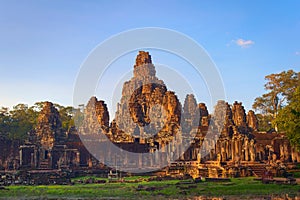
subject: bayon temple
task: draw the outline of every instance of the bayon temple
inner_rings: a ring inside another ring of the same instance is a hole
[[[178,99],[175,92],[168,89],[164,82],[156,77],[156,69],[148,52],[140,51],[136,59],[132,78],[123,84],[122,95],[113,119],[111,119],[105,102],[94,97],[91,98],[82,111],[82,117],[76,122],[76,126],[66,132],[62,132],[62,125],[58,111],[51,102],[46,102],[38,117],[38,126],[29,133],[27,141],[22,144],[13,143],[0,140],[0,145],[3,150],[0,156],[0,165],[2,169],[9,170],[25,169],[30,170],[48,170],[67,169],[75,171],[85,169],[103,169],[111,167],[113,163],[124,168],[153,170],[169,175],[182,175],[187,173],[194,177],[221,177],[260,176],[267,170],[278,175],[300,162],[300,154],[289,142],[284,133],[272,132],[259,132],[258,127],[258,121],[255,114],[252,110],[246,112],[241,102],[234,102],[232,105],[222,100],[218,101],[213,113],[209,113],[205,104],[197,102],[193,94],[188,94],[182,104]],[[122,155],[116,158],[113,153],[113,148],[121,149]],[[145,156],[129,157],[133,153],[146,155]]]

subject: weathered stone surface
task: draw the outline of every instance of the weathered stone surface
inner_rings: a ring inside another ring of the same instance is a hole
[[[215,105],[215,110],[213,116],[213,126],[216,126],[216,131],[226,135],[228,133],[226,129],[227,128],[233,125],[232,116],[232,112],[230,107],[229,104],[222,100],[220,100],[219,102],[218,100],[216,107]]]
[[[248,114],[247,115],[247,123],[248,127],[255,131],[259,130],[258,129],[258,120],[254,112],[255,111],[249,110]]]
[[[37,120],[37,125],[35,130],[37,137],[39,143],[45,148],[51,148],[60,141],[61,141],[65,138],[65,134],[62,132],[61,127],[62,126],[58,110],[57,110],[51,102],[45,102],[43,108],[40,113]]]
[[[174,127],[179,126],[181,114],[181,106],[179,101],[174,92],[168,91],[164,83],[155,76],[156,72],[150,56],[148,52],[140,51],[136,59],[136,62],[134,66],[134,76],[128,81],[124,83],[122,91],[122,97],[120,102],[118,105],[111,131],[114,137],[120,137],[121,133],[131,135],[135,137],[144,138],[161,135],[172,135],[171,131]],[[124,141],[119,138],[118,141]]]
[[[193,94],[188,94],[185,99],[185,100],[183,108],[183,121],[181,125],[183,133],[190,133],[193,127],[198,127],[200,124],[201,123],[200,118],[200,109],[197,104],[196,100]]]
[[[182,106],[174,92],[168,90],[164,82],[156,77],[156,71],[148,52],[140,51],[134,65],[133,77],[123,85],[122,96],[117,108],[114,120],[109,124],[109,115],[106,104],[95,97],[91,98],[84,110],[84,119],[78,127],[70,129],[67,136],[62,132],[59,113],[52,103],[46,102],[38,118],[38,123],[36,129],[30,133],[30,138],[28,143],[20,145],[11,141],[6,141],[0,138],[0,146],[4,155],[0,155],[0,169],[16,169],[20,167],[36,169],[52,169],[65,168],[80,169],[80,166],[95,168],[101,164],[94,158],[100,155],[101,159],[111,163],[116,162],[110,153],[110,147],[102,139],[109,139],[119,147],[123,149],[124,156],[118,161],[126,163],[133,162],[127,157],[128,152],[149,153],[149,159],[136,159],[132,165],[140,168],[147,167],[153,164],[166,163],[176,160],[175,168],[180,167],[187,170],[191,165],[198,172],[207,176],[240,176],[253,175],[256,168],[264,168],[264,166],[271,168],[277,173],[286,163],[293,163],[300,162],[300,153],[290,145],[286,136],[279,133],[262,133],[257,131],[257,119],[253,111],[249,111],[246,117],[244,108],[241,103],[235,102],[231,105],[224,101],[219,101],[215,107],[214,113],[210,115],[204,103],[198,104],[193,94],[187,95]],[[90,141],[96,153],[92,156],[81,142],[86,138]],[[101,153],[97,152],[99,145],[107,151]],[[181,151],[185,142],[190,142],[188,148]],[[193,140],[187,140],[191,135]],[[99,134],[105,138],[98,138]],[[169,142],[176,138],[176,142]],[[249,172],[249,166],[253,170]],[[80,138],[77,131],[81,134]]]
[[[1,137],[0,138],[0,145],[1,149],[0,160],[0,170],[6,169],[10,170],[17,169],[19,165],[19,157],[18,146],[20,145],[19,141],[13,141],[5,139]]]
[[[109,129],[109,113],[106,105],[103,100],[99,100],[95,97],[91,97],[91,98],[88,103],[85,110],[85,119],[91,121],[86,121],[87,124],[97,127],[97,125],[100,125],[101,129],[107,133]],[[96,116],[97,120],[98,121],[92,121],[94,116]]]
[[[137,54],[136,62],[134,66],[134,77],[146,78],[150,76],[151,77],[155,77],[156,73],[156,71],[154,65],[152,64],[151,55],[149,55],[149,52],[141,51],[140,50],[138,56]]]
[[[247,126],[246,120],[246,116],[244,106],[243,108],[241,101],[239,104],[236,100],[236,102],[234,102],[232,109],[232,115],[233,113],[232,118],[233,120],[235,125],[241,128],[246,128]]]
[[[52,169],[65,168],[79,166],[80,160],[80,152],[76,149],[67,149],[68,140],[67,135],[62,130],[62,126],[59,113],[58,111],[51,102],[44,102],[43,107],[39,114],[37,121],[37,125],[35,129],[31,134],[30,138],[25,144],[20,146],[20,150],[19,154],[20,158],[20,167],[23,168],[44,169]]]
[[[151,55],[150,56],[149,52],[141,51],[139,51],[139,53],[136,58],[136,60],[135,67],[142,66],[144,64],[152,64]]]
[[[215,111],[213,117],[212,131],[217,131],[220,135],[218,139],[216,140],[215,147],[211,154],[205,160],[215,160],[220,163],[229,161],[237,164],[243,161],[255,161],[255,157],[256,155],[254,147],[256,142],[252,139],[253,137],[250,130],[247,127],[245,113],[243,106],[239,103],[235,102],[232,107],[225,101],[219,101],[215,108]],[[214,144],[214,137],[210,144],[210,145]]]
[[[200,123],[201,121],[200,125],[205,127],[209,126],[209,113],[207,108],[205,104],[203,103],[199,103],[198,106],[200,117]]]

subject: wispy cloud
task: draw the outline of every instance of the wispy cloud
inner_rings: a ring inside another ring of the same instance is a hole
[[[295,55],[300,56],[300,52],[298,50],[296,53],[295,51]]]
[[[250,40],[245,40],[240,38],[240,39],[235,40],[234,42],[239,46],[243,48],[249,47],[253,45],[254,43],[254,41]]]

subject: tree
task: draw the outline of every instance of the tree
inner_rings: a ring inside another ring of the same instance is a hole
[[[268,91],[267,93],[262,95],[262,96],[256,98],[252,107],[257,111],[260,111],[262,115],[271,115],[274,121],[277,115],[279,110],[287,104],[290,100],[296,88],[299,83],[299,79],[300,73],[297,73],[292,70],[287,70],[289,71],[284,71],[280,73],[268,75],[264,78],[268,81],[267,82],[264,86],[266,91]],[[275,125],[275,130],[276,128],[276,123]]]
[[[3,106],[0,110],[0,135],[6,139],[24,141],[27,137],[27,133],[33,129],[35,127],[36,123],[37,114],[38,114],[31,106],[30,108],[25,104],[19,104],[15,106],[14,106],[12,110],[7,109],[9,108],[3,108]]]
[[[36,127],[38,116],[43,107],[45,102],[36,102],[33,106],[29,107],[25,104],[19,104],[15,106],[10,110],[4,107],[0,108],[0,136],[6,139],[23,141],[27,138],[28,134],[27,133],[31,131]],[[68,131],[71,127],[75,125],[74,122],[73,112],[74,108],[70,106],[65,107],[58,104],[53,105],[58,109],[62,123],[62,127],[63,131]]]
[[[29,109],[28,105],[24,104],[19,104],[15,106],[12,108],[14,109],[9,112],[10,116],[10,125],[9,123],[10,128],[9,133],[8,135],[9,139],[16,140],[20,140],[22,141],[27,138],[27,133],[32,130],[35,126],[37,121],[36,121],[38,113],[31,106]]]
[[[6,107],[2,107],[0,110],[0,136],[6,138],[7,138],[9,132],[10,126],[10,122],[9,109]]]
[[[258,120],[258,130],[261,131],[268,131],[272,129],[272,116],[269,114],[262,114],[258,113],[257,115],[256,113],[256,116]]]
[[[60,116],[60,117],[62,124],[62,128],[64,131],[68,131],[71,127],[75,125],[74,123],[73,114],[74,108],[70,106],[65,107],[57,104],[54,104],[57,109],[58,109]]]
[[[273,123],[278,125],[279,130],[284,131],[292,144],[295,145],[300,151],[300,87],[299,85],[291,97],[290,102],[287,106],[280,110],[277,117],[274,121]]]

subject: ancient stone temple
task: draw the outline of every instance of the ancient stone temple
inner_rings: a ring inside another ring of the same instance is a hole
[[[140,51],[136,59],[136,62],[134,66],[133,77],[128,81],[124,83],[122,91],[122,97],[120,102],[117,106],[117,110],[113,124],[112,135],[117,141],[128,142],[133,142],[133,138],[139,138],[142,143],[147,143],[144,138],[155,138],[155,140],[160,140],[161,144],[165,143],[170,139],[169,136],[171,136],[175,133],[179,126],[181,110],[181,105],[177,97],[174,92],[168,91],[163,81],[158,79],[156,76],[156,71],[151,58],[148,52]],[[128,139],[124,141],[120,139],[120,137]],[[124,134],[130,135],[134,137],[124,136]]]
[[[57,110],[51,102],[45,102],[43,108],[40,113],[38,117],[38,122],[35,130],[31,134],[30,140],[24,145],[20,146],[20,168],[54,169],[61,168],[67,166],[75,166],[79,165],[79,151],[75,149],[71,149],[67,148],[66,141],[66,134],[62,132],[61,126],[61,122],[59,114]]]
[[[59,113],[57,109],[55,108],[51,102],[45,102],[43,108],[40,113],[38,117],[38,122],[37,126],[35,130],[37,142],[39,143],[39,145],[47,149],[49,149],[58,144],[58,142],[65,140],[65,136],[61,129],[62,124],[61,123]]]
[[[257,131],[257,119],[253,111],[249,111],[247,117],[242,103],[235,102],[232,106],[223,101],[219,101],[215,111],[211,125],[221,127],[214,129],[219,131],[222,130],[219,137],[216,141],[215,146],[209,155],[203,159],[200,165],[200,175],[216,177],[241,176],[254,175],[261,176],[263,172],[267,170],[272,171],[273,174],[280,174],[280,168],[288,163],[295,163],[299,162],[299,152],[292,148],[284,134],[278,133],[265,133]],[[222,127],[218,119],[221,113],[225,114],[225,119]],[[222,108],[226,106],[226,113],[223,109],[219,110],[219,108]]]
[[[88,134],[96,134],[100,131],[102,131],[106,133],[108,133],[109,129],[109,113],[106,105],[103,100],[102,102],[100,99],[100,101],[95,97],[91,97],[88,103],[85,108],[84,112],[85,120],[81,122],[84,123],[79,127],[80,129],[81,134],[85,135]]]
[[[231,105],[224,101],[220,100],[215,107],[214,113],[210,115],[204,103],[197,103],[193,94],[188,94],[182,106],[174,92],[168,90],[164,82],[156,77],[156,69],[148,52],[140,51],[134,65],[133,77],[123,85],[121,101],[118,103],[115,118],[108,126],[109,114],[105,103],[95,97],[91,98],[85,109],[86,121],[85,132],[82,128],[83,133],[102,131],[114,143],[125,150],[124,157],[127,151],[137,153],[154,152],[161,148],[166,154],[160,152],[157,157],[175,161],[183,165],[191,165],[197,168],[202,176],[241,176],[259,174],[259,170],[270,168],[276,173],[276,166],[283,162],[299,162],[299,153],[289,145],[287,138],[283,134],[273,133],[268,134],[258,132],[258,121],[254,112],[250,110],[247,115],[241,102],[235,102]],[[182,143],[189,143],[189,147],[182,153],[173,149],[182,149],[182,146],[170,142],[176,137]],[[148,158],[152,161],[138,161],[140,167],[146,167],[153,162],[152,158]],[[102,155],[104,160],[111,159],[106,155]],[[104,153],[109,155],[109,149]],[[129,162],[125,158],[122,162]],[[172,172],[172,166],[169,171]]]
[[[258,120],[254,112],[255,111],[250,110],[247,115],[247,121],[248,127],[252,129],[252,131],[257,131],[258,129]]]
[[[124,163],[134,168],[144,169],[157,166],[161,163],[169,166],[163,169],[166,174],[176,175],[188,173],[194,177],[202,176],[211,177],[223,177],[255,175],[260,176],[267,170],[278,175],[285,169],[293,168],[300,160],[300,154],[289,142],[284,133],[270,132],[272,133],[259,132],[258,121],[254,111],[246,112],[241,102],[228,103],[223,100],[218,101],[214,108],[214,112],[209,113],[205,104],[198,102],[193,94],[187,94],[184,102],[180,102],[175,92],[168,89],[165,83],[156,76],[156,69],[148,52],[140,51],[135,60],[132,78],[124,83],[122,90],[122,95],[117,107],[114,119],[110,118],[107,106],[104,101],[92,97],[80,113],[84,120],[78,120],[77,126],[70,129],[67,133],[63,132],[59,112],[51,102],[45,102],[43,108],[38,116],[36,128],[29,133],[29,137],[25,144],[19,144],[5,141],[0,138],[0,144],[5,155],[0,155],[0,167],[6,169],[61,169],[66,168],[74,170],[106,168],[102,165],[117,162],[112,153],[112,148],[118,147],[122,152],[122,156],[118,160],[119,164]],[[140,156],[136,159],[129,159],[129,153],[147,154],[148,158]],[[107,141],[114,144],[109,146]]]

